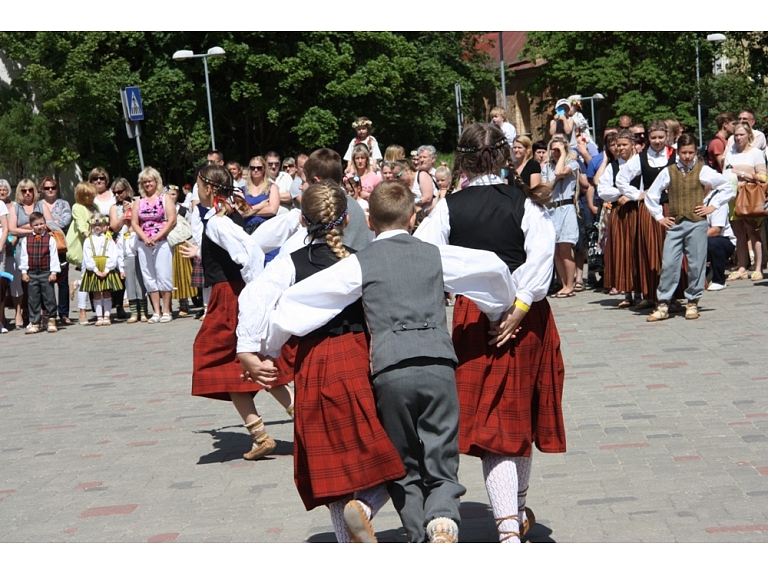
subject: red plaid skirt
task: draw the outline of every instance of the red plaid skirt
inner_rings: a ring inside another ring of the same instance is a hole
[[[237,392],[254,394],[262,388],[253,382],[246,382],[241,379],[242,369],[236,354],[237,339],[236,332],[238,313],[238,296],[244,286],[244,282],[221,282],[213,286],[207,311],[203,324],[197,334],[193,347],[193,356],[192,395],[224,400],[230,400],[229,392]]]
[[[456,300],[453,319],[453,341],[459,362],[456,373],[460,410],[459,448],[461,453],[480,457],[486,451],[505,456],[529,456],[533,442],[540,451],[547,453],[561,453],[566,451],[565,432],[561,405],[564,377],[564,366],[560,349],[560,340],[550,307],[546,300],[534,303],[520,325],[521,329],[516,338],[501,349],[488,345],[490,324],[486,316],[469,299],[459,296]]]
[[[300,342],[297,349],[295,370],[294,477],[299,494],[307,510],[335,501],[354,492],[402,477],[405,473],[401,459],[378,420],[375,402],[369,376],[368,342],[364,333],[349,333],[342,335],[314,338]]]
[[[285,385],[291,383],[294,379],[294,370],[297,351],[299,344],[299,340],[297,336],[292,336],[281,348],[279,357],[273,362],[278,371],[276,385]]]
[[[201,259],[197,258],[192,258],[192,273],[190,285],[195,288],[200,288],[201,290],[204,286],[204,272]]]

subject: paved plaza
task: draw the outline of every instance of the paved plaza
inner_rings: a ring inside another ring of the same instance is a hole
[[[0,337],[0,542],[335,542],[327,509],[305,512],[293,483],[292,421],[269,394],[257,394],[257,404],[279,449],[262,461],[248,462],[240,458],[251,443],[230,403],[190,397],[192,342],[201,323],[187,318],[160,325],[118,323],[110,327],[71,327],[56,334],[25,335],[17,331]],[[569,452],[558,456],[535,453],[528,502],[540,523],[531,531],[531,542],[768,542],[768,374],[765,357],[768,340],[768,282],[738,281],[722,292],[704,294],[701,319],[687,322],[681,315],[657,324],[646,323],[645,314],[616,308],[619,299],[588,290],[571,299],[551,300],[563,343],[567,377],[563,402]],[[462,501],[462,542],[497,541],[478,459],[461,456],[460,479],[468,489]],[[382,542],[406,541],[393,507],[389,503],[373,521]]]

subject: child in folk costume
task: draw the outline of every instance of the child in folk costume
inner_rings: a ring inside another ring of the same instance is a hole
[[[453,341],[459,361],[456,373],[460,410],[459,448],[462,453],[481,458],[485,482],[501,542],[518,543],[536,521],[525,503],[531,470],[532,445],[546,453],[565,452],[565,429],[561,406],[564,377],[564,367],[557,330],[546,296],[552,272],[556,233],[544,206],[552,194],[548,187],[521,188],[503,184],[499,171],[510,163],[510,150],[500,129],[486,124],[474,124],[463,131],[454,158],[453,174],[457,178],[462,171],[469,179],[468,187],[440,202],[414,235],[433,244],[484,248],[493,251],[507,266],[512,275],[513,302],[499,325],[489,322],[475,304],[458,296],[453,316]],[[489,332],[495,336],[489,342]]]
[[[55,318],[56,312],[56,301],[53,287],[61,270],[55,238],[48,232],[44,215],[38,212],[33,212],[28,219],[33,231],[32,235],[22,237],[19,243],[19,269],[22,274],[22,281],[28,284],[28,301],[30,322],[25,333],[30,334],[38,333],[41,328],[41,311],[44,306],[48,318],[47,323],[47,332],[53,333],[58,331]]]
[[[375,137],[371,135],[372,122],[366,117],[359,117],[352,123],[352,127],[356,130],[356,137],[351,140],[346,153],[343,158],[348,163],[344,172],[355,172],[355,167],[353,157],[353,151],[356,145],[363,144],[368,148],[370,155],[370,164],[373,171],[378,171],[378,160],[382,160],[382,155]]]
[[[241,377],[243,371],[236,354],[237,337],[235,333],[238,311],[238,297],[246,282],[253,280],[263,269],[264,255],[261,250],[247,250],[248,237],[243,228],[243,219],[233,207],[231,198],[235,189],[230,172],[220,165],[207,165],[200,170],[197,181],[200,203],[206,211],[202,219],[204,230],[200,246],[206,285],[212,287],[207,313],[194,342],[193,355],[192,395],[233,402],[253,440],[253,448],[242,456],[249,461],[259,459],[276,450],[276,443],[266,432],[264,424],[255,407],[253,396],[264,387],[255,382],[261,374],[273,375],[275,368],[268,366],[261,373],[252,372],[253,382]]]
[[[80,287],[81,292],[93,293],[94,310],[97,318],[95,326],[111,325],[110,314],[112,305],[111,292],[122,289],[123,285],[121,279],[125,275],[118,269],[122,267],[122,258],[116,243],[112,240],[111,233],[105,233],[108,227],[109,221],[108,216],[96,215],[90,219],[91,233],[83,243],[83,266],[85,270]]]
[[[504,263],[492,253],[451,247],[435,248],[409,235],[416,221],[413,193],[401,182],[389,181],[380,183],[371,194],[369,224],[378,236],[368,247],[313,275],[311,281],[299,282],[284,291],[265,328],[247,329],[247,341],[239,340],[239,346],[274,357],[291,334],[305,337],[362,298],[366,325],[370,328],[372,382],[379,418],[405,467],[406,476],[389,483],[388,489],[411,542],[456,542],[458,538],[459,498],[466,491],[458,481],[458,409],[454,373],[456,358],[447,330],[443,290],[472,293],[486,312],[499,317],[510,304],[511,277]],[[370,524],[371,510],[360,493],[345,506],[344,517],[350,534],[364,541],[376,541]],[[303,418],[297,377],[297,422]]]
[[[324,504],[328,505],[338,542],[357,542],[376,541],[372,529],[358,529],[348,533],[344,520],[344,508],[355,496],[369,515],[373,517],[388,499],[384,482],[402,477],[405,473],[400,458],[379,421],[369,378],[369,337],[361,301],[357,298],[330,321],[298,339],[291,377],[295,383],[295,402],[294,469],[297,488],[307,511]],[[314,275],[348,257],[354,250],[343,245],[343,231],[348,221],[347,208],[348,198],[337,183],[326,180],[310,186],[302,195],[302,223],[307,229],[309,244],[285,257],[275,259],[255,282],[247,286],[240,296],[240,315],[238,327],[238,356],[246,371],[260,360],[252,352],[260,350],[261,337],[257,335],[264,328],[270,312],[284,291],[294,284],[315,285]]]

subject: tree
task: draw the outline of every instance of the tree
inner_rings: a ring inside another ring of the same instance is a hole
[[[188,179],[210,144],[203,66],[196,60],[176,62],[170,58],[175,50],[188,49],[201,54],[214,45],[224,47],[226,56],[208,60],[216,141],[226,158],[242,160],[274,148],[287,155],[327,145],[343,152],[353,132],[349,124],[358,116],[367,115],[374,123],[376,136],[384,145],[396,142],[408,148],[429,142],[440,148],[452,147],[455,140],[454,82],[460,82],[467,102],[493,79],[493,70],[487,66],[487,55],[477,50],[473,34],[458,32],[298,32],[294,33],[250,32],[169,33],[165,32],[4,32],[0,34],[0,48],[11,61],[26,63],[20,76],[0,96],[15,105],[3,108],[0,125],[11,129],[0,152],[0,162],[22,172],[34,169],[63,169],[75,161],[86,171],[97,165],[133,181],[140,165],[134,144],[126,137],[118,89],[136,84],[141,90],[147,120],[142,123],[142,146],[146,163],[159,169],[166,179],[178,183]],[[22,134],[38,134],[22,143]]]
[[[696,43],[698,37],[702,77],[707,78],[711,75],[714,46],[705,40],[706,33],[690,32],[529,32],[525,53],[531,59],[545,58],[547,63],[534,83],[533,90],[548,90],[553,100],[577,93],[585,94],[600,93],[605,97],[602,107],[612,109],[611,123],[615,123],[621,114],[628,114],[635,120],[647,124],[654,119],[674,117],[688,129],[697,126]]]

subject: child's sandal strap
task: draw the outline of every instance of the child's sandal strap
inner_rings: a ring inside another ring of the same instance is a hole
[[[513,521],[517,524],[517,517],[509,516],[507,517],[495,518],[496,524],[496,528],[500,536],[503,535],[503,537],[500,537],[500,542],[503,542],[514,537],[520,538],[519,532],[515,531],[504,531],[500,530],[501,524],[505,521],[509,520]]]

